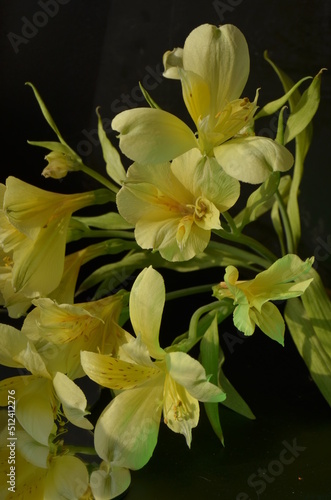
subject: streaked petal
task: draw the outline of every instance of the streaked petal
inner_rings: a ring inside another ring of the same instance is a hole
[[[210,114],[210,92],[208,83],[199,75],[191,71],[179,70],[180,77],[181,77],[183,96],[185,104],[196,126],[198,126],[200,120]]]
[[[149,460],[156,446],[162,407],[164,375],[161,375],[158,380],[148,383],[141,387],[125,391],[117,395],[101,415],[95,427],[95,448],[98,454],[103,460],[116,466],[129,468],[134,470],[143,467]]]
[[[179,433],[184,435],[188,447],[190,447],[192,437],[191,433],[192,429],[198,425],[200,411],[198,402],[183,386],[179,384],[169,375],[167,374],[164,389],[164,400],[163,409],[164,421],[169,428],[174,432]]]
[[[92,380],[104,387],[118,390],[135,388],[156,377],[160,374],[160,370],[153,366],[143,366],[125,361],[106,355],[85,351],[81,351],[81,363],[85,372]]]
[[[233,320],[235,327],[246,335],[249,336],[253,334],[255,330],[255,323],[251,315],[251,308],[249,304],[239,304],[235,309],[233,315]]]
[[[165,354],[164,350],[160,348],[159,341],[159,334],[162,316],[165,300],[165,287],[163,279],[160,273],[159,273],[150,266],[142,271],[137,277],[132,287],[129,304],[130,312],[130,317],[136,336],[140,335],[143,342],[146,345],[151,357],[157,359],[163,358]]]
[[[264,182],[273,171],[287,171],[292,167],[294,159],[292,155],[288,149],[269,138],[254,136],[250,136],[244,138],[232,139],[214,149],[215,158],[225,171],[229,175],[241,181],[249,183],[256,184]]]
[[[165,111],[159,109],[145,108],[139,108],[121,112],[113,119],[112,124],[113,129],[120,132],[120,147],[124,154],[133,160],[143,163],[147,163],[156,164],[171,160],[188,150],[197,146],[197,142],[194,134],[190,128],[182,121],[173,115]]]

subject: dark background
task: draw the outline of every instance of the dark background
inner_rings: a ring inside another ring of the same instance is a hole
[[[47,180],[39,176],[45,165],[44,150],[27,145],[26,140],[54,140],[53,134],[42,117],[32,92],[24,83],[29,80],[37,87],[67,142],[79,151],[88,165],[103,172],[103,163],[96,135],[97,122],[95,108],[99,105],[109,136],[116,142],[115,134],[110,131],[110,121],[118,111],[143,104],[137,85],[139,81],[149,82],[151,95],[164,108],[187,119],[177,83],[160,78],[163,52],[181,45],[191,30],[202,23],[221,24],[232,23],[242,30],[250,48],[251,74],[244,94],[253,99],[256,88],[261,87],[259,106],[281,95],[282,89],[273,71],[262,57],[266,48],[271,58],[296,81],[304,76],[316,74],[321,68],[330,66],[331,26],[331,3],[326,0],[237,0],[211,1],[194,0],[128,1],[63,0],[59,1],[1,1],[1,130],[1,183],[9,175],[14,175],[43,188],[63,192],[90,189],[93,184],[89,178],[68,176],[64,181]],[[308,500],[331,499],[330,411],[310,377],[289,336],[283,349],[258,333],[231,346],[225,340],[231,329],[230,322],[224,325],[221,339],[227,358],[225,369],[228,376],[250,405],[257,419],[249,421],[224,408],[221,413],[226,445],[223,449],[208,426],[202,407],[201,424],[193,432],[192,450],[187,449],[183,437],[173,434],[162,424],[159,443],[151,460],[145,468],[132,474],[132,484],[126,498],[132,500],[204,498],[230,500],[267,499],[273,500],[299,498]],[[321,106],[314,119],[314,139],[307,160],[300,198],[303,228],[301,252],[302,257],[315,255],[317,268],[327,286],[331,288],[330,127],[331,95],[330,72],[325,72],[322,79]],[[164,329],[184,331],[197,303],[192,300],[168,308]],[[300,449],[292,462],[279,467],[279,458],[287,445],[296,441]],[[261,134],[274,135],[274,122],[263,123]],[[169,287],[182,277],[168,273]],[[247,482],[252,475],[256,486]]]

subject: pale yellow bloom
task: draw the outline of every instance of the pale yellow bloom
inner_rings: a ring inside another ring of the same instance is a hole
[[[199,401],[219,402],[225,400],[225,395],[221,389],[209,382],[204,369],[200,363],[184,352],[167,352],[159,346],[159,331],[165,299],[164,281],[159,273],[150,267],[144,269],[135,280],[130,296],[130,318],[137,338],[121,346],[118,358],[85,351],[81,352],[82,366],[89,377],[101,385],[120,391],[99,418],[95,430],[95,448],[99,456],[105,461],[117,466],[138,469],[146,464],[152,454],[157,441],[160,420],[162,412],[165,424],[173,431],[184,435],[188,446],[190,446],[192,428],[197,426],[199,419]]]
[[[68,172],[78,170],[79,166],[76,161],[72,159],[69,155],[62,152],[56,151],[52,151],[44,158],[49,162],[42,172],[42,175],[47,178],[51,177],[55,179],[60,179],[66,176]]]
[[[164,110],[152,108],[137,108],[121,112],[113,120],[112,127],[119,132],[120,146],[124,154],[133,160],[141,163],[156,164],[171,160],[193,148],[199,148],[202,155],[214,156],[221,167],[230,175],[242,181],[252,183],[261,183],[275,170],[285,171],[292,167],[293,157],[288,150],[269,138],[254,136],[246,136],[247,127],[250,123],[257,108],[257,93],[252,103],[247,97],[241,97],[248,78],[250,64],[248,47],[244,36],[237,27],[228,24],[218,27],[205,23],[193,30],[186,39],[183,48],[177,48],[164,54],[165,77],[181,80],[184,101],[197,130],[192,131],[182,120]]]
[[[12,260],[12,286],[15,293],[20,292],[29,298],[46,295],[58,286],[63,272],[67,229],[72,212],[84,207],[98,202],[96,192],[80,193],[71,195],[52,193],[33,186],[13,177],[9,177],[6,182],[6,186],[0,184],[0,200],[2,208],[0,212],[0,243],[5,253],[9,255]]]
[[[117,203],[120,214],[129,222],[135,225],[135,235],[137,243],[143,248],[158,250],[163,258],[172,261],[188,260],[204,250],[209,242],[212,229],[220,229],[220,214],[230,208],[238,200],[240,189],[239,182],[226,174],[217,164],[215,159],[201,156],[198,149],[192,149],[172,162],[158,165],[142,165],[134,163],[128,170],[126,181],[117,196]]]

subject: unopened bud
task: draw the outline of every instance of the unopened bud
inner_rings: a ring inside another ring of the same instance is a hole
[[[47,178],[52,177],[50,178],[59,179],[65,177],[69,171],[73,171],[78,170],[76,161],[74,160],[68,155],[61,152],[53,151],[44,157],[49,163],[45,168],[42,173],[43,176]]]

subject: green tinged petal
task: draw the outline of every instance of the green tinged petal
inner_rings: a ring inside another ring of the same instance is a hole
[[[133,160],[142,163],[158,164],[172,159],[197,146],[197,142],[194,134],[186,124],[173,115],[163,110],[151,108],[138,108],[124,111],[116,116],[112,122],[112,128],[120,133],[120,147],[124,154]]]
[[[143,467],[148,462],[152,455],[157,442],[162,407],[163,387],[164,378],[160,377],[159,383],[148,383],[141,387],[119,393],[101,415],[95,427],[95,448],[99,456],[107,462],[115,466],[124,467],[135,470]]]
[[[268,138],[255,136],[248,136],[250,137],[232,139],[214,149],[215,158],[225,171],[229,175],[241,181],[253,184],[263,183],[273,171],[279,171],[283,172],[288,170],[292,167],[294,159],[289,150],[279,144]]]
[[[64,500],[62,499],[79,500],[86,493],[89,483],[89,475],[86,467],[82,461],[78,458],[70,455],[64,455],[52,459],[45,482],[45,499],[50,500]]]
[[[262,307],[260,313],[256,308],[252,308],[250,312],[251,317],[254,322],[261,330],[263,332],[272,339],[278,342],[282,345],[284,345],[285,324],[282,315],[274,304],[267,302]]]

